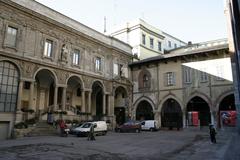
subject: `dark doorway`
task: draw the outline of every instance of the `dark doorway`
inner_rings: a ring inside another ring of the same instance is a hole
[[[235,99],[234,94],[233,94],[226,96],[221,102],[219,106],[218,119],[218,123],[219,121],[218,126],[221,127],[223,126],[221,125],[228,126],[236,126],[236,121],[237,117],[236,114]]]
[[[123,124],[124,122],[125,124],[126,118],[126,111],[128,107],[128,104],[126,103],[127,99],[127,92],[125,88],[120,86],[116,88],[114,98],[114,114],[116,117],[116,123],[119,125]]]
[[[145,101],[141,101],[138,105],[136,111],[136,120],[153,120],[154,118],[153,110],[151,104],[148,102],[144,100]]]
[[[211,122],[210,108],[209,107],[206,101],[199,97],[195,97],[191,99],[187,105],[187,112],[189,112],[193,111],[198,112],[198,114],[200,122],[200,126],[208,126]]]
[[[236,110],[235,105],[235,101],[234,94],[232,94],[227,96],[221,101],[221,102],[219,106],[219,110]]]
[[[114,114],[116,117],[116,123],[119,125],[123,125],[121,124],[125,123],[125,108],[123,107],[115,107],[114,110]]]
[[[102,92],[98,91],[100,92],[96,93],[96,116],[102,116],[103,114],[103,96]]]
[[[54,103],[54,84],[53,82],[50,86],[49,95],[49,106],[53,105]]]
[[[183,124],[182,116],[182,112],[181,108],[179,104],[176,100],[172,99],[169,99],[165,102],[164,102],[161,113],[161,117],[162,127],[169,127],[167,128],[172,129],[173,127],[178,129],[181,128],[182,128]]]
[[[94,83],[92,87],[92,107],[95,108],[96,112],[95,115],[94,120],[101,120],[103,116],[103,91],[102,86],[100,82],[94,82]]]

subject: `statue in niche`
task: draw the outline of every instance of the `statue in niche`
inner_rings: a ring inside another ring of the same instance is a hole
[[[67,62],[68,59],[68,55],[69,51],[66,45],[67,44],[63,44],[62,46],[61,53],[61,60],[65,62]]]

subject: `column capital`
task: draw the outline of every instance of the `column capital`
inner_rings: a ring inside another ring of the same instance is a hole
[[[67,85],[63,84],[56,84],[55,87],[58,87],[67,88]]]
[[[34,79],[22,78],[20,78],[20,81],[32,82],[30,83],[37,81]]]
[[[92,89],[85,89],[84,91],[91,93],[92,91]]]

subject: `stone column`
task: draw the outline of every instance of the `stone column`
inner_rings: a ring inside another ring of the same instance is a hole
[[[58,87],[59,86],[55,85],[54,92],[54,110],[57,110],[58,108],[57,100],[58,96]]]
[[[67,87],[63,87],[62,98],[62,102],[61,100],[62,104],[62,110],[65,111],[66,109],[66,93]]]
[[[88,112],[91,113],[91,91],[89,91],[88,94]]]
[[[21,110],[21,101],[22,97],[23,83],[25,83],[21,80],[20,79],[18,90],[18,94],[17,107],[17,112]]]
[[[30,87],[29,100],[29,109],[33,109],[33,104],[34,90],[34,81],[33,81],[31,82],[30,83]]]
[[[103,115],[107,114],[106,113],[106,95],[107,94],[103,93]]]
[[[183,128],[187,127],[186,122],[187,124],[186,120],[186,116],[185,112],[182,113],[183,123]]]
[[[108,111],[107,115],[110,116],[111,116],[111,112],[110,109],[111,109],[110,106],[111,108],[110,101],[111,103],[110,96],[111,95],[107,95],[108,103],[108,107],[107,105]]]
[[[82,93],[82,105],[81,112],[85,112],[86,111],[85,100],[85,91],[83,89],[81,95]]]

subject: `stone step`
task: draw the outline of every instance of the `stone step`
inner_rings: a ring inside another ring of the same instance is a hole
[[[28,134],[27,136],[45,136],[52,135],[56,135],[58,134],[58,130],[51,125],[47,124],[47,122],[43,121],[39,121],[41,122],[38,122],[33,130],[29,133]]]

